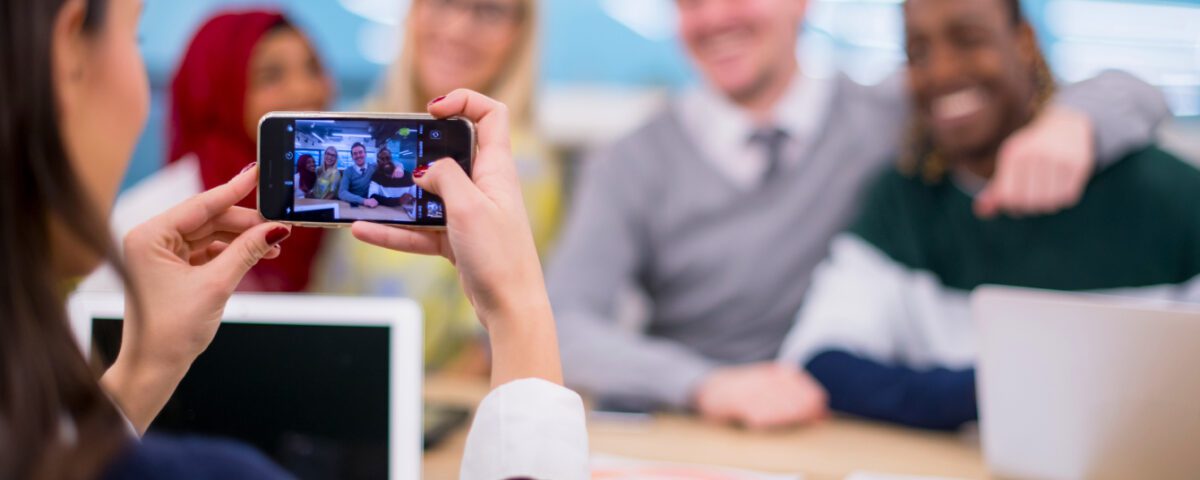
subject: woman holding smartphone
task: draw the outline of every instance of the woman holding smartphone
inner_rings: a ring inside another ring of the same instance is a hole
[[[10,184],[0,190],[0,358],[0,478],[44,479],[141,478],[288,478],[287,474],[246,447],[204,440],[136,439],[130,428],[144,433],[191,364],[215,336],[224,305],[244,275],[261,259],[277,257],[290,228],[263,220],[255,211],[235,206],[254,189],[257,169],[251,164],[229,182],[201,194],[135,228],[124,240],[124,259],[119,259],[106,227],[108,212],[96,206],[111,204],[148,113],[148,84],[136,42],[141,0],[48,0],[0,3],[0,105],[0,164]],[[461,269],[464,288],[491,333],[495,357],[492,392],[480,406],[463,461],[463,478],[587,478],[587,452],[582,407],[578,396],[562,387],[554,327],[510,154],[504,106],[477,94],[460,90],[429,108],[436,116],[463,115],[478,122],[480,147],[473,180],[452,162],[437,162],[416,182],[444,196],[451,218],[447,231],[419,233],[366,224],[354,225],[354,234],[366,242],[406,251],[447,256]],[[64,287],[94,269],[103,259],[115,264],[127,283],[129,309],[120,353],[114,364],[99,380],[79,350],[66,319]]]
[[[164,166],[121,194],[112,213],[114,228],[121,234],[183,200],[228,181],[246,164],[256,159],[257,121],[269,111],[306,111],[327,109],[334,95],[333,80],[328,76],[316,50],[303,31],[280,12],[265,10],[219,12],[206,20],[193,35],[174,74],[170,91],[170,123],[167,129],[168,155]],[[326,236],[324,231],[299,230],[289,238],[289,248],[280,258],[258,264],[243,280],[239,291],[304,291],[309,287],[316,256]],[[120,280],[107,269],[102,269],[80,286],[88,290],[120,290]],[[300,196],[305,196],[312,186],[308,168],[301,168],[296,180]],[[240,206],[254,208],[254,199],[249,197]]]
[[[477,91],[505,103],[509,107],[512,149],[535,241],[542,253],[549,251],[558,229],[562,202],[562,174],[559,160],[534,130],[532,99],[537,76],[538,0],[412,0],[407,11],[402,38],[397,39],[401,51],[362,106],[365,111],[388,112],[421,111],[429,100],[461,87]],[[462,370],[475,370],[476,342],[479,327],[469,303],[458,286],[458,273],[438,259],[422,258],[369,248],[341,232],[330,232],[320,274],[313,276],[318,290],[357,295],[391,295],[401,292],[421,302],[425,315],[425,355],[430,367],[448,366]]]

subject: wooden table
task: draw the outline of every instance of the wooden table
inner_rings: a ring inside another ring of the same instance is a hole
[[[334,199],[329,200],[302,198],[295,198],[296,207],[304,207],[313,208],[326,207],[332,209],[336,208],[337,218],[341,220],[372,220],[377,221],[381,220],[396,221],[412,221],[412,217],[402,208],[394,207],[379,206],[372,208],[364,206],[352,207],[348,202]]]
[[[857,420],[836,418],[817,426],[765,433],[750,432],[731,427],[711,425],[692,417],[677,415],[660,415],[643,424],[604,422],[589,419],[590,448],[593,454],[608,454],[652,460],[715,465],[789,474],[802,473],[806,480],[840,480],[851,472],[863,470],[884,473],[945,476],[960,478],[987,478],[977,438],[974,434],[948,434],[924,432]],[[424,396],[430,402],[474,407],[488,392],[488,384],[483,380],[436,376],[426,380]],[[466,436],[466,427],[449,437],[437,448],[425,454],[423,472],[426,479],[456,479]]]

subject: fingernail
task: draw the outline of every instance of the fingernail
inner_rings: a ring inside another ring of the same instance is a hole
[[[422,178],[425,174],[427,170],[427,166],[422,165],[416,168],[413,173],[413,177],[416,178]]]
[[[428,103],[428,105],[432,105],[441,101],[445,99],[447,97],[444,95],[436,98],[432,100]]]
[[[256,166],[257,162],[256,161],[250,163],[243,167],[243,169],[238,173],[243,173],[251,169]]]
[[[285,227],[275,227],[266,234],[265,239],[269,245],[274,246],[280,243],[290,235],[290,230]]]

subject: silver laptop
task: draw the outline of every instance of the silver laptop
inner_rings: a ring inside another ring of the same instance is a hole
[[[422,321],[420,308],[413,301],[400,299],[238,294],[229,301],[219,330],[212,344],[195,362],[147,433],[233,438],[253,446],[299,478],[358,479],[419,479],[422,455]],[[119,349],[125,298],[120,293],[79,293],[69,301],[71,324],[85,351],[106,365],[111,363]]]
[[[982,443],[989,470],[999,478],[1063,479],[1200,479],[1200,309],[1196,306],[999,287],[979,288],[972,299],[973,316],[979,324],[980,354],[977,373]]]

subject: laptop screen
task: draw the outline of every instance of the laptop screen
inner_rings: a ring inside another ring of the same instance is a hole
[[[252,445],[301,479],[383,479],[388,477],[389,373],[389,327],[357,326],[224,323],[210,346],[196,361],[147,433],[188,434],[232,438]],[[94,352],[107,367],[120,349],[121,322],[115,319],[92,319]]]

